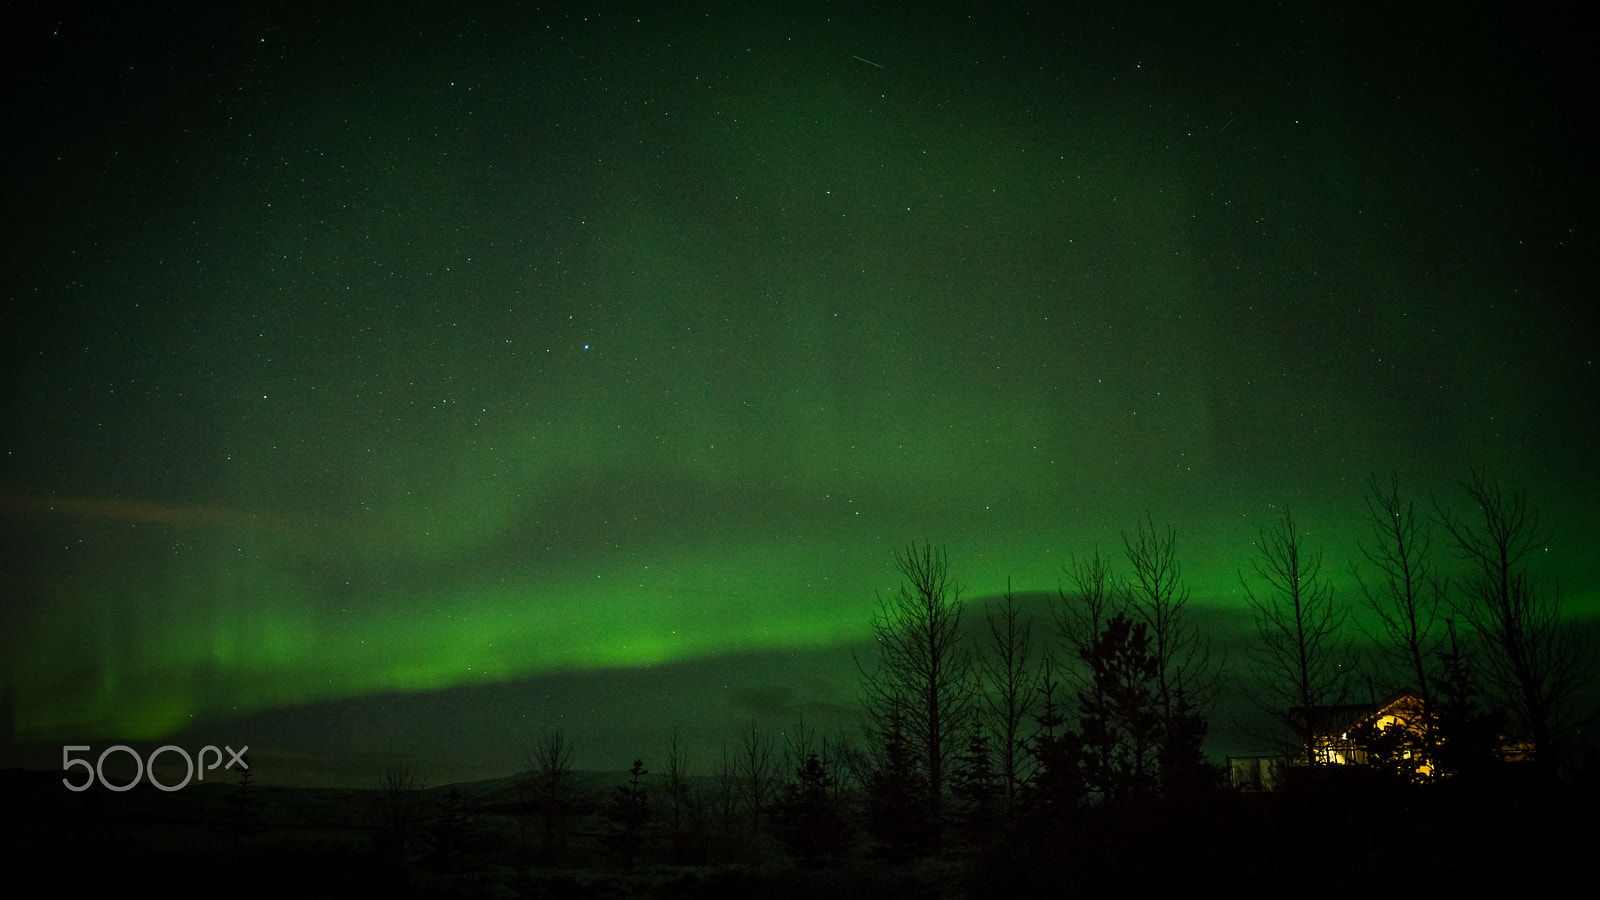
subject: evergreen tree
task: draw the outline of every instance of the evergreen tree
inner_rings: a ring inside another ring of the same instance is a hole
[[[457,786],[451,786],[444,800],[439,803],[428,834],[430,857],[434,864],[442,868],[454,870],[460,866],[462,856],[475,829],[469,812]]]
[[[1086,773],[1091,788],[1107,802],[1155,794],[1158,750],[1164,742],[1162,709],[1154,692],[1157,670],[1145,623],[1132,621],[1120,611],[1108,621],[1099,636],[1079,654],[1090,670],[1091,689],[1079,693],[1080,731],[1084,746]]]
[[[972,728],[965,751],[958,757],[951,778],[955,812],[962,829],[968,836],[981,841],[992,829],[1000,813],[1005,797],[1001,774],[996,770],[988,736],[979,725]]]
[[[1053,738],[1057,729],[1065,725],[1067,719],[1058,697],[1063,687],[1062,682],[1053,674],[1053,663],[1048,654],[1043,660],[1039,682],[1039,710],[1034,716],[1038,729],[1035,740]]]
[[[933,834],[926,799],[926,786],[916,765],[902,726],[902,717],[891,714],[888,733],[884,736],[881,755],[868,783],[866,809],[867,831],[873,836],[876,851],[879,855],[896,860],[908,859],[927,845]]]
[[[231,813],[228,829],[232,844],[237,846],[260,831],[260,810],[263,802],[253,789],[254,775],[249,763],[249,758],[246,754],[241,760],[242,764],[236,789],[228,798]]]
[[[1366,766],[1365,771],[1394,787],[1423,785],[1432,779],[1428,762],[1431,757],[1427,746],[1430,729],[1424,722],[1392,722],[1381,726],[1368,720],[1350,730],[1351,741],[1365,752]]]
[[[1498,763],[1497,755],[1506,726],[1506,716],[1499,710],[1486,710],[1481,703],[1482,695],[1468,658],[1458,643],[1453,622],[1447,621],[1448,647],[1439,653],[1439,675],[1434,679],[1432,701],[1429,706],[1435,738],[1431,749],[1437,778],[1461,777],[1470,779],[1482,777]]]
[[[1063,825],[1088,802],[1088,786],[1084,776],[1085,764],[1084,742],[1079,734],[1069,729],[1057,733],[1051,728],[1037,734],[1030,750],[1038,764],[1023,796],[1023,804],[1028,817],[1041,824]]]
[[[615,826],[613,832],[606,837],[606,842],[623,855],[627,869],[631,871],[644,841],[643,829],[651,817],[651,811],[648,799],[648,786],[642,781],[648,770],[644,768],[642,759],[636,759],[629,772],[630,778],[627,784],[618,786],[601,814]]]
[[[1021,806],[1026,817],[1038,823],[1061,824],[1086,802],[1087,792],[1083,777],[1083,750],[1081,736],[1065,727],[1067,718],[1059,697],[1064,685],[1055,675],[1051,657],[1047,654],[1042,661],[1039,679],[1039,704],[1034,719],[1038,727],[1027,748],[1034,761],[1033,771],[1020,796]]]
[[[849,836],[848,828],[840,809],[834,779],[828,775],[824,761],[814,751],[809,753],[796,771],[796,781],[787,784],[773,812],[779,836],[792,850],[808,863],[833,855],[843,848]]]
[[[1184,693],[1180,690],[1167,721],[1158,757],[1162,795],[1167,798],[1200,796],[1209,793],[1218,783],[1220,769],[1205,760],[1202,750],[1208,727],[1207,719],[1192,709]]]

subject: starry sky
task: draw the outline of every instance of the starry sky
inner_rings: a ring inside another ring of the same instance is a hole
[[[912,540],[944,546],[973,604],[1004,590],[1054,593],[1071,558],[1110,549],[1145,516],[1174,527],[1198,617],[1221,630],[1237,626],[1256,531],[1291,506],[1339,590],[1352,597],[1367,477],[1393,472],[1417,503],[1456,507],[1473,466],[1530,495],[1551,538],[1537,563],[1577,616],[1600,617],[1594,453],[1598,402],[1592,105],[1574,23],[1366,6],[1327,12],[1244,2],[1223,13],[1117,3],[811,3],[381,4],[236,12],[211,5],[5,13],[4,377],[0,488],[4,744],[10,749],[141,741],[249,740],[283,762],[410,755],[503,775],[532,736],[560,723],[590,766],[623,768],[678,725],[720,741],[716,723],[805,716],[826,726],[848,722],[873,603],[897,584],[891,553]]]

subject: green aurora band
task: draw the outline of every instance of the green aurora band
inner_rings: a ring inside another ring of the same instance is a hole
[[[95,617],[44,615],[24,624],[31,640],[7,652],[14,665],[17,735],[26,741],[162,739],[205,716],[223,716],[390,691],[421,691],[518,679],[545,673],[643,666],[697,659],[722,653],[832,646],[865,640],[874,598],[897,584],[890,560],[896,523],[847,509],[842,540],[805,540],[803,529],[777,534],[754,523],[744,540],[723,534],[720,546],[678,544],[639,532],[618,532],[606,559],[555,558],[546,566],[510,562],[491,567],[464,537],[414,525],[419,547],[454,546],[456,553],[411,557],[355,542],[335,548],[257,528],[203,534],[122,522],[114,537],[131,559],[145,542],[129,533],[161,530],[153,544],[184,543],[182,564],[147,571],[149,583],[108,576],[70,578],[48,585],[38,610],[95,607]],[[952,550],[966,599],[980,600],[1006,589],[1054,591],[1063,581],[1063,564],[1096,548],[1067,526],[1039,529],[997,513],[980,533],[969,530]],[[1252,523],[1242,515],[1230,541],[1179,538],[1189,582],[1202,606],[1238,609],[1239,569],[1247,570]],[[1323,571],[1352,602],[1356,591],[1345,564],[1363,529],[1343,521],[1337,531],[1312,530],[1308,542],[1329,552]],[[1594,593],[1567,596],[1576,612],[1597,609]],[[1103,552],[1120,549],[1118,533],[1099,535]]]
[[[195,721],[329,700],[867,641],[874,599],[897,584],[891,553],[912,540],[945,546],[969,601],[1015,590],[1052,593],[1075,554],[1110,553],[1144,516],[1173,525],[1195,606],[1240,616],[1253,539],[1290,503],[1341,596],[1354,601],[1367,475],[1394,472],[1421,509],[1460,502],[1459,482],[1477,465],[1542,508],[1551,540],[1534,565],[1578,619],[1600,617],[1592,314],[1592,262],[1570,176],[1569,107],[1529,107],[1555,78],[1498,46],[1436,46],[1448,29],[1392,29],[1265,6],[1245,24],[1199,13],[1185,28],[1111,27],[1073,4],[955,18],[812,4],[731,5],[716,16],[522,9],[475,18],[442,6],[424,19],[331,12],[313,22],[242,21],[214,35],[143,11],[100,29],[117,40],[94,45],[72,27],[28,52],[69,54],[18,66],[9,205],[34,217],[8,235],[7,422],[0,518],[5,529],[0,682],[17,742],[162,739]]]

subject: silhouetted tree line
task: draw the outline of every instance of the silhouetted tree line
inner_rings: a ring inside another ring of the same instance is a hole
[[[1191,616],[1174,530],[1147,517],[1122,537],[1121,553],[1073,558],[1039,622],[1007,591],[981,609],[981,628],[963,627],[962,589],[943,548],[913,543],[894,553],[902,584],[879,601],[871,619],[877,656],[858,660],[864,716],[861,731],[822,737],[802,721],[778,738],[752,724],[710,764],[710,776],[691,776],[686,746],[674,731],[653,777],[640,758],[608,800],[585,807],[574,786],[570,750],[561,731],[550,732],[531,751],[520,806],[529,858],[544,866],[570,865],[580,819],[599,816],[598,842],[625,869],[644,859],[684,864],[761,861],[781,851],[809,868],[864,854],[894,862],[935,854],[994,860],[1043,859],[1067,845],[1160,867],[1142,841],[1192,840],[1209,816],[1246,816],[1223,768],[1202,753],[1226,664]],[[1465,484],[1471,512],[1460,514],[1436,502],[1431,515],[1419,514],[1393,479],[1368,481],[1368,536],[1360,544],[1359,597],[1337,596],[1300,522],[1287,510],[1260,531],[1251,563],[1239,573],[1257,634],[1242,668],[1254,679],[1254,699],[1282,726],[1283,750],[1301,786],[1332,770],[1318,721],[1328,710],[1349,708],[1363,685],[1370,699],[1406,687],[1418,700],[1405,723],[1354,729],[1365,765],[1340,767],[1337,781],[1397,792],[1485,781],[1518,765],[1546,780],[1558,777],[1574,700],[1588,673],[1589,651],[1562,612],[1560,588],[1543,588],[1530,568],[1543,536],[1527,500],[1476,472]],[[389,804],[396,842],[406,842],[416,827],[399,804]],[[1451,582],[1435,544],[1436,536],[1465,572]],[[1353,630],[1357,601],[1369,626]],[[458,833],[436,823],[435,836]],[[1357,653],[1362,632],[1370,653]]]
[[[1368,482],[1367,524],[1348,597],[1335,592],[1301,521],[1286,510],[1259,532],[1252,561],[1239,570],[1257,637],[1239,671],[1254,677],[1254,697],[1278,724],[1292,775],[1281,793],[1235,791],[1202,750],[1228,667],[1191,615],[1174,530],[1146,517],[1122,537],[1120,552],[1072,559],[1044,609],[1023,608],[1012,591],[970,610],[945,550],[913,543],[894,554],[903,582],[873,612],[874,656],[859,661],[863,715],[860,729],[824,735],[803,720],[780,732],[749,725],[712,760],[693,760],[677,731],[659,754],[639,754],[625,776],[600,787],[573,770],[573,749],[559,728],[535,740],[513,792],[468,785],[429,791],[406,767],[392,767],[369,800],[371,846],[324,845],[300,834],[320,824],[267,804],[250,768],[214,802],[195,790],[207,834],[227,855],[212,859],[141,843],[173,823],[140,812],[140,792],[77,794],[63,810],[58,775],[33,783],[4,771],[12,839],[58,878],[83,878],[85,852],[115,875],[187,872],[266,895],[523,896],[1018,896],[1075,893],[1151,896],[1217,882],[1239,893],[1370,891],[1373,884],[1418,884],[1435,893],[1520,894],[1576,883],[1593,841],[1583,824],[1594,806],[1594,750],[1583,767],[1575,713],[1592,674],[1593,647],[1564,615],[1561,588],[1537,577],[1546,537],[1527,498],[1473,472],[1461,507],[1417,510],[1393,478]],[[1330,743],[1324,717],[1406,688],[1402,722],[1358,721]]]

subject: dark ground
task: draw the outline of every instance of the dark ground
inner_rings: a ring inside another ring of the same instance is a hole
[[[1242,895],[1348,895],[1401,884],[1425,885],[1429,897],[1504,891],[1522,896],[1594,882],[1588,859],[1595,847],[1593,790],[1536,791],[1514,783],[1401,795],[1344,779],[1280,795],[1228,794],[1113,813],[1090,811],[1060,828],[1028,827],[971,842],[951,839],[943,853],[901,864],[876,859],[864,838],[840,858],[822,865],[803,865],[775,840],[747,833],[719,838],[709,829],[697,848],[671,842],[659,810],[637,865],[630,871],[603,837],[613,829],[597,812],[623,773],[582,773],[587,800],[572,823],[562,865],[539,866],[531,823],[517,813],[515,783],[511,778],[457,785],[462,836],[448,857],[436,851],[451,787],[429,787],[413,796],[418,814],[412,839],[397,851],[385,821],[382,791],[251,787],[249,809],[241,813],[238,784],[206,784],[167,794],[142,784],[122,794],[95,787],[79,794],[65,790],[58,773],[0,771],[0,857],[18,882],[29,875],[68,895],[138,886],[187,893],[217,891],[232,897],[834,897],[1146,896],[1226,885]]]

